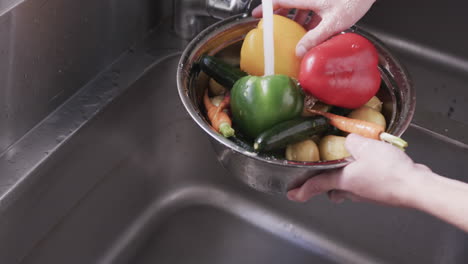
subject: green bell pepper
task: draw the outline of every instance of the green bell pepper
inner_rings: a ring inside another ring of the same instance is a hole
[[[234,123],[248,137],[254,138],[264,131],[281,122],[300,116],[303,110],[304,96],[302,90],[296,81],[285,75],[273,75],[264,77],[252,76],[247,76],[238,80],[231,91],[231,110]]]

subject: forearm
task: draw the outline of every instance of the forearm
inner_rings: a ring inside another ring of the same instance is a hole
[[[468,232],[468,184],[458,181],[443,177],[431,172],[424,172],[421,176],[420,184],[414,187],[414,192],[409,201],[409,206],[432,215],[460,228],[466,232]]]

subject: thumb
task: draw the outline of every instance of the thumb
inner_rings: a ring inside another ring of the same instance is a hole
[[[307,32],[297,45],[296,50],[296,57],[303,57],[307,52],[307,51],[323,42],[336,33],[337,33],[330,29],[330,22],[323,17],[320,23],[316,27],[311,30]]]
[[[373,149],[375,150],[377,144],[382,143],[376,140],[366,138],[356,134],[351,134],[349,135],[348,135],[345,142],[345,146],[348,151],[355,159],[359,159],[365,155],[367,153],[372,153]]]

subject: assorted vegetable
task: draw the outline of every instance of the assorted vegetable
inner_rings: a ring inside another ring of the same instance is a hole
[[[211,101],[208,96],[208,90],[206,90],[203,99],[204,104],[207,111],[207,115],[210,121],[213,128],[224,136],[229,137],[233,136],[235,132],[232,126],[232,122],[230,118],[227,113],[223,111],[229,104],[229,96],[225,96],[223,100],[219,105],[220,106],[215,106]]]
[[[366,106],[363,106],[359,108],[352,111],[348,116],[349,118],[356,119],[373,123],[379,125],[385,129],[386,127],[386,121],[384,116],[378,111]]]
[[[336,36],[310,50],[302,60],[295,56],[295,48],[298,42],[306,32],[299,24],[287,18],[274,15],[274,55],[275,59],[274,68],[277,75],[263,76],[264,70],[263,22],[261,20],[257,28],[248,33],[242,45],[240,57],[240,68],[212,56],[203,55],[199,63],[201,69],[210,77],[203,98],[206,114],[214,130],[229,138],[238,146],[248,151],[261,153],[271,157],[303,162],[312,162],[343,159],[350,156],[344,145],[347,133],[355,133],[365,137],[385,141],[403,149],[409,145],[404,140],[385,132],[387,123],[382,111],[382,102],[376,95],[381,82],[378,66],[378,56],[375,47],[365,38],[353,33],[345,33]],[[267,71],[274,69],[272,65]]]
[[[308,162],[315,162],[320,160],[320,156],[318,147],[316,143],[312,140],[308,139],[308,140],[301,141],[293,144],[288,145],[286,149],[286,157],[288,160]]]
[[[306,34],[306,30],[299,24],[294,21],[283,16],[275,15],[273,16],[274,30],[274,34],[273,32],[275,50],[274,54],[275,60],[275,73],[289,76],[297,79],[298,77],[301,61],[301,59],[295,56],[296,47],[301,38]],[[245,38],[241,49],[240,62],[241,69],[251,75],[260,76],[264,76],[264,57],[263,34],[263,20],[261,20],[257,28],[250,31]]]
[[[215,96],[224,95],[226,92],[227,91],[225,87],[218,83],[217,81],[212,78],[210,78],[209,83],[209,90],[211,94]]]
[[[357,108],[363,105],[376,94],[380,86],[381,80],[380,74],[378,68],[378,54],[375,48],[369,40],[355,33],[344,33],[336,36],[313,48],[307,53],[302,61],[299,76],[299,81],[304,90],[317,98],[321,101],[328,104],[352,109]]]
[[[328,135],[323,138],[322,139],[319,144],[320,158],[323,160],[337,160],[345,158],[350,156],[350,155],[345,146],[345,142],[346,138],[341,136],[329,135]]]
[[[374,96],[364,105],[371,108],[379,112],[383,111],[382,110],[382,106],[383,104],[382,102],[377,96]]]
[[[329,123],[327,119],[323,117],[315,116],[316,117],[300,118],[286,121],[276,125],[260,134],[254,141],[254,150],[259,151],[270,151],[284,148],[289,144],[304,140],[315,135],[320,135],[327,131],[329,127]]]
[[[289,120],[300,116],[303,110],[303,105],[304,97],[300,87],[292,79],[285,75],[264,76],[266,77],[250,76],[246,76],[237,81],[231,91],[231,109],[233,120],[242,132],[250,138],[254,138],[264,131],[281,122]]]
[[[330,124],[341,130],[345,132],[357,134],[368,138],[385,141],[403,149],[407,147],[407,142],[400,138],[392,135],[385,132],[385,127],[377,124],[366,121],[355,119],[315,110],[308,110],[311,112],[326,117],[330,120]]]
[[[199,64],[202,70],[220,85],[229,89],[232,88],[235,83],[241,78],[248,74],[235,67],[215,57],[211,56],[205,55],[200,60]]]

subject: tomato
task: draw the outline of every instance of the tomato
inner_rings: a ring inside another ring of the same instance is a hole
[[[364,37],[354,33],[345,33],[336,36],[309,50],[304,57],[301,63],[299,77],[299,81],[305,92],[328,104],[351,109],[357,108],[363,105],[367,102],[376,94],[379,89],[381,81],[380,73],[378,67],[378,52],[372,43]]]

